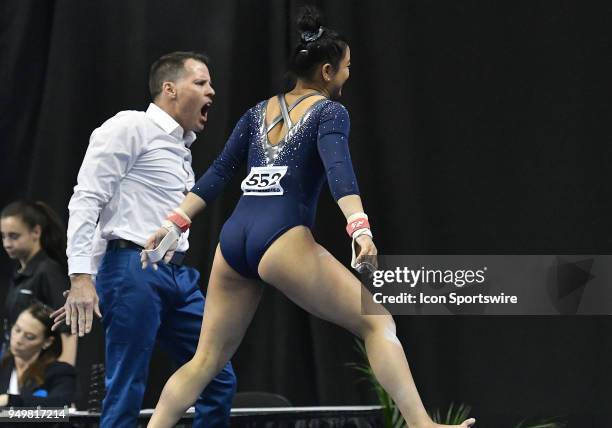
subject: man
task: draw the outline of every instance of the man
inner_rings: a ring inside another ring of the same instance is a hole
[[[157,269],[141,270],[140,253],[148,238],[194,184],[190,147],[196,137],[194,132],[202,131],[207,121],[207,113],[215,95],[204,55],[190,52],[176,52],[163,56],[152,65],[149,80],[152,102],[146,112],[122,111],[93,132],[69,206],[68,243],[67,251],[71,287],[64,308],[55,312],[56,325],[64,319],[74,333],[82,336],[91,330],[93,311],[99,316],[101,308],[106,340],[106,396],[103,402],[101,427],[135,426],[145,388],[150,357],[156,340],[182,364],[193,356],[199,337],[204,300],[198,285],[199,275],[196,270],[182,266],[182,259],[188,247],[187,232],[182,236],[172,260],[167,264],[161,263]],[[229,363],[196,402],[196,426],[216,427],[228,425],[231,400],[235,391],[235,376]],[[95,289],[91,278],[96,272],[94,231],[109,245],[97,273]]]

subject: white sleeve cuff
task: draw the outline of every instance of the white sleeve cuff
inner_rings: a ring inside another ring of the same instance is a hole
[[[69,275],[80,273],[92,274],[94,273],[92,267],[92,261],[91,257],[87,256],[74,256],[68,258],[68,271]]]

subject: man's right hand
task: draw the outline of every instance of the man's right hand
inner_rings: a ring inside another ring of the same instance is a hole
[[[52,330],[54,330],[64,322],[71,327],[71,334],[77,334],[81,337],[90,332],[92,327],[93,317],[94,311],[98,317],[101,317],[99,306],[99,300],[90,274],[75,274],[71,276],[71,288],[67,293],[67,297],[65,305],[51,314],[51,318],[55,321]]]

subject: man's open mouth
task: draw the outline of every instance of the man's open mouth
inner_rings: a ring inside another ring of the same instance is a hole
[[[205,104],[204,105],[201,109],[201,114],[204,119],[207,119],[207,115],[208,111],[210,108],[212,104],[212,102],[209,102]]]

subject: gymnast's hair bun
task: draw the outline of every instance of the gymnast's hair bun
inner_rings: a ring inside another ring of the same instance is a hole
[[[293,76],[297,78],[308,79],[314,78],[317,73],[316,68],[325,63],[330,63],[336,71],[337,70],[348,45],[346,39],[335,31],[329,28],[323,26],[321,15],[316,7],[310,6],[303,6],[298,10],[297,27],[299,34],[299,39],[297,44],[294,49],[289,61],[289,70]]]
[[[317,32],[322,25],[321,15],[316,7],[308,5],[300,8],[298,12],[297,23],[297,27],[300,32]]]

